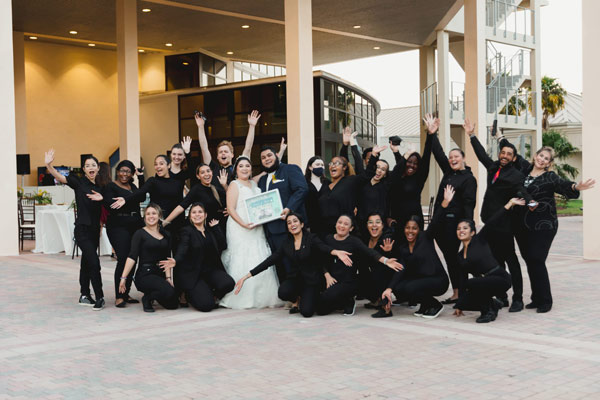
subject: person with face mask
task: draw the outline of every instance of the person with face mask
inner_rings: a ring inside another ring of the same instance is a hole
[[[319,156],[312,156],[308,162],[305,171],[305,178],[308,187],[308,191],[305,203],[307,218],[307,225],[311,232],[316,234],[322,239],[324,236],[325,229],[319,207],[318,200],[322,190],[331,183],[325,176],[324,160]]]
[[[475,124],[466,119],[463,125],[466,134],[469,138],[474,151],[479,161],[487,169],[487,186],[481,209],[481,219],[486,225],[490,218],[513,197],[524,197],[527,203],[535,208],[536,204],[523,186],[524,175],[513,166],[517,156],[516,147],[506,140],[500,141],[500,149],[497,162],[491,159],[475,134]],[[513,296],[509,312],[520,312],[523,308],[523,285],[521,269],[515,250],[514,237],[511,225],[511,218],[504,218],[489,227],[488,237],[490,247],[495,258],[504,269],[507,265],[512,279]],[[508,306],[508,299],[506,295],[500,297],[504,307]]]
[[[308,187],[301,170],[297,165],[285,164],[280,161],[274,148],[270,146],[266,146],[261,149],[260,155],[261,163],[261,169],[266,173],[258,180],[258,186],[262,192],[273,190],[278,190],[282,202],[283,210],[280,219],[269,222],[264,225],[266,236],[272,251],[275,252],[282,246],[287,236],[287,229],[285,221],[286,216],[292,211],[302,216],[306,220],[306,213],[304,204],[308,191]],[[283,256],[282,262],[277,267],[278,278],[281,282],[292,268],[290,260]]]

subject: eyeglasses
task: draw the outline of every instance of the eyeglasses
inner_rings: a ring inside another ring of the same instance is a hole
[[[327,165],[331,166],[329,167],[334,166],[341,166],[344,164],[340,161],[334,161],[336,162],[331,162]]]
[[[128,175],[132,174],[131,170],[127,169],[121,169],[117,171],[122,174],[130,174]]]

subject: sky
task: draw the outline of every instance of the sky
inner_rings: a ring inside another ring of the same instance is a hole
[[[367,92],[380,102],[382,109],[419,105],[419,69],[418,50],[411,51],[318,66],[314,68],[329,72],[353,83]],[[582,93],[582,76],[581,63],[582,59],[581,0],[549,0],[549,5],[541,8],[541,41],[542,75],[557,78],[564,88],[570,92]],[[450,79],[454,81],[464,81],[464,73],[451,56]]]

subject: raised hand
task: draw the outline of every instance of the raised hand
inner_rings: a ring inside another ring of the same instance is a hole
[[[593,188],[595,184],[595,180],[593,179],[587,179],[589,180],[581,181],[575,186],[575,188],[576,190],[581,191],[587,190]]]
[[[142,168],[137,168],[135,172],[136,175],[138,176],[142,176],[144,175],[144,171],[145,167],[140,167]]]
[[[330,288],[332,286],[337,283],[337,280],[334,278],[328,273],[325,274],[326,284],[326,288]]]
[[[346,266],[351,267],[353,263],[351,258],[349,257],[353,254],[342,250],[334,250],[330,253],[335,256],[343,262]]]
[[[429,134],[433,134],[437,132],[439,128],[440,122],[439,118],[435,118],[432,114],[426,114],[424,118],[423,119],[424,122],[427,127]]]
[[[209,223],[209,227],[213,227],[219,224],[219,220],[215,219],[212,219]]]
[[[46,152],[45,153],[45,165],[51,165],[54,161],[54,156],[55,154],[54,149],[51,149]]]
[[[377,145],[373,147],[372,151],[372,155],[377,157],[381,152],[387,149],[387,145]]]
[[[350,141],[352,133],[351,128],[348,126],[347,125],[344,129],[342,134],[343,144],[344,145],[346,146],[350,144]]]
[[[394,153],[395,153],[399,152],[400,146],[401,145],[393,145],[390,140],[389,144],[390,150]]]
[[[467,136],[470,136],[474,134],[475,132],[475,130],[476,124],[471,122],[468,118],[465,118],[463,125],[462,125],[464,129]]]
[[[392,249],[395,241],[390,238],[387,238],[383,240],[383,244],[379,246],[385,252],[390,252]]]
[[[90,200],[95,201],[101,201],[103,200],[103,196],[99,193],[93,190],[91,192],[93,193],[89,194],[86,194],[86,195]]]
[[[357,142],[356,137],[358,136],[358,132],[353,132],[350,137],[350,145],[352,146],[357,145]]]
[[[391,258],[387,260],[386,266],[397,272],[403,270],[404,268],[402,264],[398,263],[396,258]]]
[[[122,197],[117,197],[112,199],[115,200],[111,205],[111,209],[118,209],[122,207],[126,202],[124,198]]]
[[[190,136],[185,136],[187,137],[184,137],[181,143],[182,147],[183,147],[184,153],[188,154],[190,152],[192,140]]]
[[[281,159],[283,156],[287,148],[287,144],[285,143],[285,139],[283,136],[282,138],[279,151],[278,153],[278,157],[279,157],[281,161]]]
[[[455,190],[451,185],[447,185],[444,190],[444,198],[442,204],[443,207],[445,208],[449,205],[453,198],[455,194]]]
[[[228,178],[228,174],[227,170],[223,169],[221,169],[217,178],[222,187],[226,190],[227,190],[228,183],[227,185]]]
[[[196,113],[194,117],[195,117],[195,119],[197,126],[202,128],[205,126],[205,122],[204,117],[203,119],[199,113]]]
[[[248,116],[248,124],[252,126],[256,126],[258,122],[258,121],[261,116],[257,110],[253,110]]]

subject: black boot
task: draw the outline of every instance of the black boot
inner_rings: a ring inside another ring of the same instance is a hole
[[[144,295],[142,298],[143,311],[146,312],[155,312],[155,311],[152,305],[152,302],[148,296]]]
[[[509,309],[509,312],[513,313],[515,312],[519,312],[523,310],[524,306],[523,302],[519,300],[513,300],[513,301]]]

